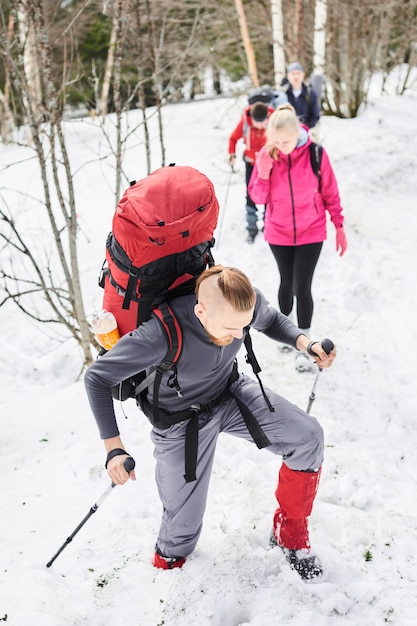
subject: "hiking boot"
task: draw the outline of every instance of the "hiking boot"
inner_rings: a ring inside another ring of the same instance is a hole
[[[311,582],[314,581],[318,582],[323,576],[323,569],[319,558],[308,549],[292,550],[285,548],[281,548],[291,568],[297,572],[303,580]]]
[[[287,561],[292,569],[296,571],[303,580],[311,582],[314,581],[319,581],[323,576],[323,569],[320,560],[309,548],[305,548],[297,550],[293,549],[289,549],[279,545],[278,541],[272,531],[270,539],[270,543],[271,547],[275,547],[279,546],[283,552]]]
[[[283,462],[279,472],[278,486],[275,494],[279,505],[274,514],[270,546],[279,546],[282,550],[291,567],[298,573],[303,580],[310,580],[319,579],[322,575],[322,568],[319,559],[310,551],[311,547],[309,538],[308,521],[317,491],[321,472],[321,468],[313,471],[302,471],[292,470]]]
[[[249,233],[247,237],[247,243],[252,244],[254,243],[257,233],[257,232],[253,233]]]
[[[295,369],[299,372],[308,372],[314,370],[314,363],[305,352],[297,352],[295,359]]]
[[[185,561],[185,557],[167,557],[162,554],[156,545],[156,551],[152,559],[152,564],[157,568],[166,570],[176,568],[180,568],[184,565]]]

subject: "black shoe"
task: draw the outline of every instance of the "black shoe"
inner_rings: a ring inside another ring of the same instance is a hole
[[[250,232],[247,237],[247,243],[252,244],[253,244],[255,239],[257,235],[257,232]]]
[[[319,558],[307,549],[293,550],[280,546],[274,534],[272,532],[270,539],[270,547],[280,547],[292,569],[294,569],[300,576],[304,580],[310,582],[319,582],[323,576],[323,569]]]

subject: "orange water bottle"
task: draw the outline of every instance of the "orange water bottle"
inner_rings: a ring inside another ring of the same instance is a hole
[[[109,350],[116,344],[120,337],[116,319],[112,313],[104,309],[93,314],[92,321],[92,326],[97,340],[104,349]]]

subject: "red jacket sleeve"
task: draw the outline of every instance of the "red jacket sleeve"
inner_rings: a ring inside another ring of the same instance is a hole
[[[242,138],[243,138],[243,134],[244,116],[242,116],[242,117],[230,136],[229,139],[229,144],[228,153],[231,154],[236,154],[236,145],[238,140]]]

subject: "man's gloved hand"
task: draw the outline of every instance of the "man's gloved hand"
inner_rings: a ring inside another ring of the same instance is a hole
[[[256,160],[256,164],[259,178],[266,180],[269,178],[272,168],[274,160],[270,155],[268,150],[265,146],[257,153]]]
[[[347,241],[345,233],[343,227],[340,227],[336,228],[336,251],[340,251],[340,256],[343,256],[347,248]]]

